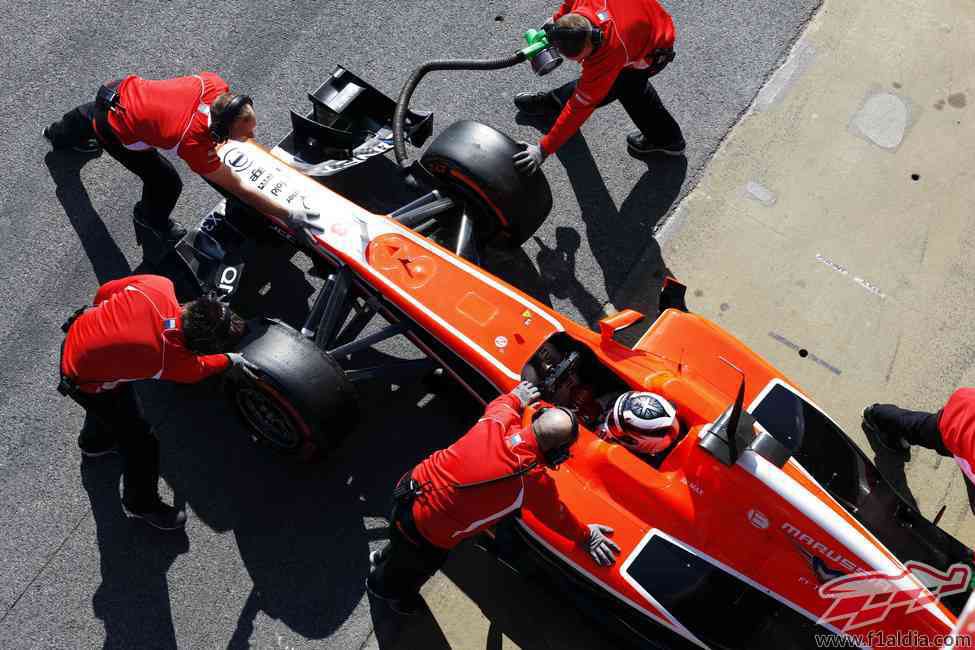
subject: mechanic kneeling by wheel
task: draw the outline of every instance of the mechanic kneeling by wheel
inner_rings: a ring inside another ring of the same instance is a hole
[[[583,525],[560,501],[556,485],[545,469],[555,469],[569,457],[569,449],[578,438],[578,425],[574,413],[561,407],[525,408],[538,399],[540,391],[529,382],[522,382],[509,393],[492,401],[476,425],[449,448],[433,453],[399,481],[393,495],[389,542],[382,550],[370,553],[371,570],[366,585],[371,594],[388,602],[397,613],[414,613],[420,605],[419,588],[443,565],[451,548],[524,508],[587,549],[594,562],[604,567],[613,564],[620,548],[606,536],[614,531],[601,524]]]
[[[71,397],[86,410],[87,418],[77,443],[85,457],[96,457],[119,450],[123,457],[123,506],[129,516],[141,518],[157,528],[169,530],[184,526],[185,512],[163,503],[158,495],[159,445],[143,414],[131,382],[152,378],[191,384],[236,366],[246,373],[255,368],[238,353],[218,353],[232,348],[244,333],[245,323],[225,305],[211,295],[180,306],[171,281],[161,276],[138,275],[105,283],[97,292],[92,306],[77,310],[63,326],[66,336],[62,347],[59,391]]]
[[[236,196],[259,211],[281,219],[294,229],[319,215],[302,208],[286,208],[242,183],[240,177],[219,159],[216,147],[229,139],[250,140],[254,135],[256,116],[250,96],[229,92],[229,85],[212,71],[164,80],[149,80],[133,75],[102,85],[94,101],[83,104],[65,114],[62,119],[43,129],[42,133],[55,150],[68,148],[95,154],[102,148],[143,181],[142,195],[134,210],[135,221],[154,230],[165,244],[174,244],[186,234],[186,229],[170,218],[182,188],[182,181],[172,164],[161,153],[173,154],[183,159],[193,171]]]
[[[560,8],[543,28],[553,46],[565,57],[582,63],[581,78],[548,92],[520,93],[514,97],[515,106],[525,114],[541,116],[559,114],[554,125],[537,144],[526,144],[526,150],[514,155],[514,164],[522,173],[533,173],[547,157],[556,152],[582,125],[597,107],[602,107],[618,99],[638,129],[626,137],[628,152],[638,157],[650,154],[683,155],[686,146],[679,125],[663,104],[649,79],[664,69],[674,58],[675,29],[672,18],[657,0],[564,0]]]

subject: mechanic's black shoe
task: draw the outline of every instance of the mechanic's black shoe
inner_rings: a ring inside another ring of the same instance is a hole
[[[910,444],[902,437],[896,434],[882,429],[878,426],[874,416],[873,409],[877,404],[863,408],[861,428],[869,439],[888,452],[906,461],[910,459]]]
[[[651,141],[639,131],[635,131],[627,135],[626,139],[628,148],[631,154],[638,156],[643,156],[653,154],[661,154],[673,156],[679,156],[684,155],[686,148],[686,143],[683,137],[680,136],[676,139],[669,142],[655,142]]]
[[[118,452],[118,444],[113,440],[86,440],[83,433],[78,439],[78,445],[83,456],[87,458],[94,458]]]
[[[73,151],[86,154],[93,154],[100,153],[102,149],[101,144],[95,138],[83,141],[75,145],[70,147]],[[50,134],[50,127],[46,127],[42,129],[42,135],[48,142],[51,146],[53,150],[65,149],[67,147],[58,147],[54,142]]]
[[[187,229],[178,222],[172,219],[169,219],[167,228],[163,230],[157,230],[157,232],[164,241],[171,246],[179,242],[187,233]]]
[[[123,501],[123,509],[128,517],[143,519],[150,525],[161,530],[177,530],[185,527],[187,517],[184,510],[166,504],[157,498],[155,502],[145,506],[134,507],[127,504]]]
[[[419,594],[412,595],[404,598],[397,598],[384,595],[375,588],[373,581],[373,572],[371,571],[366,580],[366,589],[369,596],[384,603],[391,610],[395,613],[404,616],[413,616],[422,611],[426,607],[425,602]],[[369,555],[371,560],[372,554]]]
[[[561,110],[561,106],[558,101],[554,98],[550,92],[536,92],[534,93],[524,92],[517,94],[514,98],[514,104],[519,110],[528,115],[536,116],[549,115],[557,112]]]
[[[118,448],[118,444],[114,435],[106,432],[93,420],[89,418],[85,422],[81,431],[78,437],[77,444],[84,457],[89,458],[94,458],[117,452]]]

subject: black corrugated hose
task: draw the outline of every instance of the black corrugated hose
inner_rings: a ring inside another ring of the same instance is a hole
[[[430,61],[423,64],[414,71],[405,84],[398,98],[393,120],[394,148],[397,163],[404,169],[408,168],[411,163],[406,157],[406,150],[404,134],[404,123],[410,100],[415,89],[424,76],[431,71],[442,70],[496,70],[514,66],[526,60],[525,54],[520,51],[506,58],[475,60],[449,59]]]

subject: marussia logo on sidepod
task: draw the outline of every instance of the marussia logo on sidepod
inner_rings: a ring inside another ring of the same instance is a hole
[[[854,563],[839,552],[814,538],[790,523],[782,523],[781,530],[798,543],[797,545],[800,549],[805,547],[806,551],[817,553],[835,563],[850,572],[863,570]]]

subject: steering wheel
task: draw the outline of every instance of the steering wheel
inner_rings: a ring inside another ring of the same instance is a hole
[[[573,351],[568,355],[556,366],[550,370],[542,380],[540,388],[542,395],[548,398],[553,397],[558,388],[567,375],[575,369],[581,357],[578,351]]]

